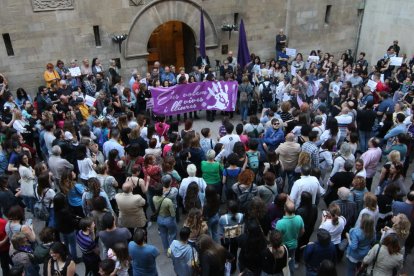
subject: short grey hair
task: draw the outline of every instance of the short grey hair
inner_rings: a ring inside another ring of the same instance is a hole
[[[189,164],[187,167],[187,172],[190,177],[194,177],[197,171],[197,169],[195,165],[193,164]]]
[[[53,146],[51,151],[52,153],[52,155],[56,156],[60,156],[62,152],[61,147],[58,145],[54,145],[56,146]]]
[[[352,154],[351,149],[351,148],[348,142],[344,142],[344,144],[343,142],[340,148],[340,154],[344,156],[350,156]]]
[[[211,150],[208,150],[206,156],[208,161],[209,160],[213,160],[215,158],[216,154],[214,150],[213,149],[209,149]]]

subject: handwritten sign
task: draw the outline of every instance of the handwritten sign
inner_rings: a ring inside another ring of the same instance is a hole
[[[93,106],[96,100],[97,99],[88,95],[86,95],[85,98],[85,104],[90,107]]]
[[[69,68],[69,71],[72,77],[76,77],[81,76],[81,72],[80,67],[72,67],[74,68]]]
[[[320,58],[319,56],[309,56],[308,58],[309,62],[317,62],[315,63],[319,62]]]
[[[297,70],[295,66],[291,66],[291,74],[292,76],[296,76],[296,74]]]
[[[372,92],[375,91],[377,84],[376,82],[372,80],[368,80],[367,86],[371,89]]]
[[[402,65],[403,57],[390,57],[390,65],[393,66],[400,66]]]
[[[286,53],[287,55],[293,57],[291,56],[296,56],[296,51],[297,53],[296,49],[290,48],[286,48]]]

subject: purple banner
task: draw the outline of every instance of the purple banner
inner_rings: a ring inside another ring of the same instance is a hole
[[[214,82],[209,81],[205,82],[201,82],[177,85],[172,87],[164,88],[159,87],[150,89],[154,100],[154,105],[153,112],[156,114],[170,115],[181,114],[187,112],[203,110],[235,111],[237,99],[238,83],[235,81],[224,82],[226,81]]]

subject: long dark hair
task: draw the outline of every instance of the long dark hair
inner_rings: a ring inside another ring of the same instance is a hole
[[[184,203],[186,211],[187,210],[189,210],[193,208],[201,208],[198,195],[199,191],[199,187],[197,183],[193,181],[189,185],[186,192],[185,201]]]
[[[64,194],[62,193],[57,193],[53,199],[54,208],[55,212],[58,212],[66,208],[67,206],[66,202],[66,198]]]
[[[38,181],[37,192],[40,198],[41,197],[43,196],[43,192],[47,189],[50,188],[50,177],[48,172],[47,171],[42,173],[41,174],[38,178]]]
[[[258,253],[258,252],[262,252],[266,247],[266,241],[261,229],[260,225],[258,224],[257,220],[249,220],[247,221],[246,222],[246,228],[247,242],[244,249],[244,254],[246,258],[247,259],[251,259],[255,258]]]
[[[207,254],[212,258],[216,259],[216,262],[220,268],[224,268],[224,267],[226,260],[226,251],[224,247],[219,244],[214,242],[212,238],[208,235],[204,234],[202,234],[199,239],[199,251],[201,256]]]
[[[26,91],[22,88],[18,88],[16,91],[16,95],[19,100],[26,99],[28,99],[28,96]]]
[[[338,123],[336,119],[334,118],[330,118],[327,120],[326,129],[326,130],[330,130],[331,136],[335,136],[337,135],[339,130],[338,127]]]
[[[205,210],[209,210],[210,215],[214,215],[215,214],[219,211],[220,205],[220,198],[216,191],[216,189],[211,185],[207,185],[206,189],[205,190],[205,203],[204,208]]]

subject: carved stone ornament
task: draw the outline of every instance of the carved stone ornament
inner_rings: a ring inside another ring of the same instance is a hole
[[[74,9],[74,0],[32,0],[33,12],[46,11],[61,10],[70,9]]]

